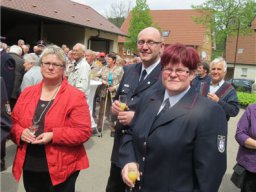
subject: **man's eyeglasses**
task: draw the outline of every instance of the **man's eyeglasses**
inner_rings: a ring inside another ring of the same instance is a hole
[[[172,74],[173,72],[177,75],[179,76],[183,76],[189,73],[190,71],[189,70],[181,69],[177,69],[175,70],[171,68],[163,68],[163,72],[168,75]]]
[[[140,40],[136,42],[138,43],[137,44],[140,46],[143,46],[145,44],[148,46],[152,47],[153,46],[156,44],[159,44],[163,42],[150,41],[152,40],[148,41]]]
[[[65,66],[62,64],[53,63],[47,62],[42,62],[42,64],[43,66],[48,67],[52,66],[54,68],[61,68]]]

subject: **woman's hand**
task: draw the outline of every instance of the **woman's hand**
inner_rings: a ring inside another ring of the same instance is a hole
[[[34,144],[46,144],[51,142],[53,137],[53,133],[51,132],[46,132],[41,134],[31,143]]]
[[[134,187],[136,181],[137,180],[139,181],[140,180],[140,176],[138,168],[138,164],[134,162],[130,162],[132,163],[128,163],[123,167],[122,172],[122,178],[124,182],[125,183],[130,187]],[[129,177],[129,172],[134,172],[138,175],[136,175],[137,179],[136,177],[135,181],[132,181]]]
[[[32,133],[31,134],[30,130],[27,128],[23,130],[21,136],[21,140],[27,143],[33,143],[31,142],[35,141],[36,137],[35,139],[36,136]]]

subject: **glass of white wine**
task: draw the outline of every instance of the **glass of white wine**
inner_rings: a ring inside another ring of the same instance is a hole
[[[120,108],[123,112],[124,111],[127,109],[127,95],[119,95]]]

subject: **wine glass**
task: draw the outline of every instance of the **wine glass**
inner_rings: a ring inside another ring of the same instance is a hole
[[[32,121],[32,124],[29,128],[30,132],[34,134],[37,132],[39,126],[37,120],[37,119],[35,116]]]
[[[138,171],[134,169],[129,169],[128,173],[128,177],[133,183],[134,185],[137,180],[138,176]],[[130,192],[134,191],[133,190],[132,186],[130,189]]]
[[[123,112],[126,108],[127,110],[127,95],[119,95],[120,108]]]

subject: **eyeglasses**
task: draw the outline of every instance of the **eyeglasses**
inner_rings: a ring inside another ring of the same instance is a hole
[[[53,63],[47,62],[42,62],[42,64],[43,66],[48,67],[52,66],[54,68],[61,68],[65,66],[62,64]]]
[[[179,76],[183,76],[189,73],[190,71],[189,70],[181,69],[177,69],[175,70],[171,68],[163,68],[163,72],[168,75],[172,74],[174,71],[176,75]]]
[[[140,46],[143,46],[145,44],[148,46],[152,47],[153,46],[156,44],[159,44],[163,42],[158,42],[150,40],[150,41],[139,40],[138,42],[137,40],[137,44]]]

